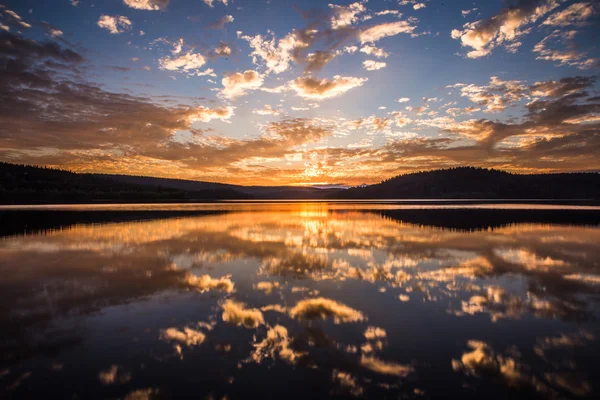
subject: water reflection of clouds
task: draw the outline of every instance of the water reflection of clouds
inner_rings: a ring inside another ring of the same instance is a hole
[[[452,359],[452,370],[478,378],[492,381],[527,392],[550,398],[562,398],[566,393],[568,397],[574,396],[578,397],[590,395],[593,386],[586,380],[585,375],[578,371],[575,362],[568,358],[562,360],[557,364],[547,359],[546,351],[559,348],[563,350],[578,346],[582,346],[595,338],[588,332],[579,332],[573,334],[565,335],[555,338],[542,338],[534,349],[536,354],[544,361],[550,365],[540,370],[548,372],[535,371],[530,364],[521,360],[521,353],[514,348],[501,353],[496,352],[488,343],[478,340],[470,340],[466,343],[468,348],[459,359]],[[565,351],[559,353],[561,357],[565,357]]]
[[[383,327],[365,325],[369,318],[366,301],[344,302],[314,285],[343,284],[377,285],[378,296],[391,296],[399,308],[419,302],[439,303],[450,316],[465,318],[486,314],[492,322],[529,317],[584,321],[594,317],[590,307],[600,289],[600,257],[596,248],[600,240],[600,229],[585,227],[521,224],[474,232],[442,229],[405,223],[363,212],[329,212],[308,209],[297,211],[244,212],[164,220],[74,227],[40,236],[11,237],[0,242],[0,288],[4,289],[0,297],[7,307],[0,313],[0,321],[12,321],[18,332],[49,330],[59,316],[70,318],[168,291],[185,289],[213,300],[216,323],[254,331],[251,350],[242,361],[260,364],[268,361],[319,366],[313,347],[325,348],[342,361],[328,366],[331,380],[343,394],[364,395],[371,382],[366,374],[397,379],[406,378],[419,368],[410,363],[386,358],[386,347],[394,340]],[[540,338],[534,350],[540,359],[559,370],[548,370],[544,376],[530,373],[532,367],[510,352],[497,352],[485,341],[470,340],[464,353],[453,361],[454,370],[472,377],[490,377],[508,386],[526,387],[536,392],[549,393],[557,387],[576,395],[587,395],[591,389],[590,383],[573,384],[577,366],[555,357],[556,350],[589,345],[597,339],[591,334]],[[160,339],[171,344],[181,358],[206,341],[213,326],[194,323],[164,326],[160,331]],[[319,329],[331,323],[357,325],[364,338],[347,344]],[[120,381],[120,365],[99,373],[109,380]],[[31,338],[23,334],[19,346],[32,348]],[[376,381],[381,386],[394,387],[398,381]],[[234,267],[239,260],[245,262],[243,272]],[[3,350],[20,353],[14,346]]]

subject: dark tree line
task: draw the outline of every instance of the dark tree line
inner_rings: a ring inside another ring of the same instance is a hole
[[[494,199],[600,199],[600,173],[567,173],[522,175],[491,169],[468,167],[459,167],[440,170],[405,174],[384,180],[377,184],[365,187],[349,189],[339,194],[342,198],[405,199],[450,199],[454,198],[461,199],[469,198]]]
[[[400,175],[370,186],[339,190],[290,187],[260,187],[227,185],[214,183],[117,175],[82,174],[50,168],[4,163],[0,163],[0,204],[56,203],[125,202],[186,202],[231,199],[305,199],[309,198],[372,199],[583,199],[600,200],[600,173],[572,173],[521,175],[490,169],[463,167]]]
[[[150,202],[197,201],[223,199],[246,199],[250,196],[228,188],[218,188],[195,191],[188,191],[160,186],[142,185],[121,182],[107,178],[51,168],[5,163],[0,163],[0,204],[66,203],[111,202]]]

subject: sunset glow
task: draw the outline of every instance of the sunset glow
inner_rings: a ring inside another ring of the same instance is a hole
[[[596,77],[600,63],[598,3],[593,1],[541,0],[496,1],[370,0],[330,4],[315,0],[286,1],[216,0],[0,0],[0,161],[50,166],[81,172],[99,172],[190,179],[248,185],[354,185],[374,183],[405,172],[469,165],[522,173],[600,170],[600,92]]]

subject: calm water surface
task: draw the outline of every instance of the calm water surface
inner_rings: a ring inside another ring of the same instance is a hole
[[[0,209],[0,398],[286,398],[359,397],[374,398],[600,398],[600,208],[588,207],[497,205],[435,206],[384,204],[310,203],[33,207]]]

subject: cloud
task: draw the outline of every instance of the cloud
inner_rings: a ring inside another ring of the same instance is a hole
[[[535,82],[530,88],[531,92],[533,96],[550,97],[556,98],[582,91],[593,86],[596,78],[587,76],[577,76],[575,77],[567,77],[563,78],[558,81],[553,80],[549,81]]]
[[[355,23],[359,20],[359,15],[365,12],[366,8],[362,2],[356,2],[346,6],[344,6],[329,4],[332,14],[330,21],[331,29],[338,29],[349,26]]]
[[[290,316],[301,320],[312,319],[325,319],[329,317],[333,317],[335,323],[338,324],[341,322],[356,322],[363,321],[365,318],[361,312],[345,305],[329,299],[320,297],[322,298],[313,298],[299,301],[290,311]]]
[[[191,74],[197,74],[200,68],[206,64],[206,58],[202,55],[198,53],[193,53],[193,50],[176,57],[172,57],[166,56],[160,59],[159,60],[159,69],[170,71],[185,72]]]
[[[174,47],[172,51],[172,54],[177,54],[181,53],[183,46],[183,42],[184,44],[183,38],[180,38],[174,45]]]
[[[372,116],[367,118],[361,118],[357,120],[351,121],[350,124],[351,129],[367,128],[370,131],[382,131],[386,130],[389,126],[392,121],[388,118],[381,118]]]
[[[20,15],[13,11],[9,9],[5,8],[0,8],[0,17],[3,16],[6,22],[10,24],[15,24],[21,27],[26,28],[31,28],[32,25],[24,21]],[[3,25],[5,31],[9,30],[8,26]]]
[[[391,15],[395,15],[399,17],[403,14],[398,11],[399,10],[383,10],[375,13],[376,16]]]
[[[226,300],[222,306],[223,312],[222,317],[223,321],[248,328],[255,328],[264,323],[264,318],[262,312],[257,309],[246,309],[244,303],[238,302],[231,300]]]
[[[463,10],[461,11],[461,15],[464,17],[468,16],[469,14],[478,10],[478,8],[473,8],[471,9]]]
[[[267,104],[266,104],[263,109],[261,109],[253,110],[253,113],[261,115],[272,115],[276,116],[281,114],[282,113],[278,110],[273,109],[271,105]]]
[[[587,53],[578,51],[574,41],[577,31],[573,30],[565,31],[556,30],[534,46],[533,52],[539,54],[535,59],[557,62],[559,66],[571,66],[582,70],[591,68],[600,65],[600,60],[595,58],[588,57]],[[555,47],[562,47],[567,49],[559,49]]]
[[[215,29],[219,30],[224,28],[227,23],[231,23],[234,21],[234,17],[231,15],[224,15],[216,21],[212,23],[208,26],[210,29]]]
[[[217,119],[228,120],[234,114],[231,107],[212,108],[201,106],[167,106],[153,103],[150,99],[106,91],[86,81],[80,81],[76,79],[80,74],[79,67],[85,60],[75,51],[63,48],[52,42],[41,43],[5,33],[0,40],[0,67],[4,71],[0,78],[0,96],[3,106],[0,110],[0,139],[4,144],[4,151],[16,151],[39,148],[54,148],[53,152],[84,152],[94,150],[115,154],[126,149],[135,149],[135,153],[152,152],[161,146],[165,151],[165,143],[170,141],[174,132],[190,129],[195,121],[206,122]],[[40,63],[47,66],[43,72],[38,69]],[[77,159],[73,153],[71,159]]]
[[[387,58],[390,54],[380,48],[378,48],[374,46],[369,45],[365,45],[361,47],[360,52],[377,57],[378,58]]]
[[[401,0],[397,3],[402,6],[412,5],[412,7],[414,10],[418,10],[426,7],[426,5],[424,2],[417,0]]]
[[[384,62],[379,62],[372,60],[365,60],[362,65],[363,65],[363,68],[369,71],[379,70],[380,69],[384,68],[388,65]]]
[[[481,111],[481,109],[476,107],[467,107],[463,108],[447,108],[446,113],[451,115],[455,117],[463,115],[467,115],[476,112]]]
[[[326,99],[338,96],[353,88],[362,86],[367,80],[367,78],[347,77],[337,75],[331,80],[325,78],[320,79],[309,77],[300,77],[293,81],[291,83],[290,87],[300,96],[304,98],[319,100]]]
[[[215,0],[202,0],[205,4],[212,8],[214,7],[214,2]],[[224,5],[227,6],[228,4],[228,0],[216,0],[216,1],[220,2]]]
[[[328,64],[332,59],[336,57],[337,54],[334,52],[321,51],[317,51],[309,54],[306,58],[307,66],[306,64],[305,71],[308,72],[313,72],[318,71]]]
[[[360,31],[358,35],[361,44],[369,43],[373,43],[383,38],[397,35],[401,33],[411,34],[416,27],[407,21],[396,21],[394,22],[383,23],[371,27],[365,30]]]
[[[64,32],[58,28],[44,21],[40,22],[40,24],[45,30],[46,30],[47,34],[53,38],[55,38],[63,36]]]
[[[528,88],[520,81],[504,81],[493,75],[488,86],[480,86],[472,84],[467,85],[463,84],[450,85],[449,87],[455,87],[460,88],[461,96],[466,97],[473,102],[479,105],[486,107],[488,112],[498,112],[503,111],[506,107],[515,103],[528,97]]]
[[[167,5],[169,4],[170,0],[123,0],[124,4],[131,8],[141,10],[162,10],[166,9]]]
[[[253,63],[259,65],[260,60],[264,61],[268,73],[272,73],[279,74],[289,69],[294,53],[299,49],[308,47],[308,44],[297,37],[296,33],[291,33],[278,40],[274,37],[269,40],[260,35],[250,36],[240,36],[240,38],[248,41],[253,50],[250,54],[253,60]]]
[[[232,51],[230,47],[224,42],[220,41],[218,46],[216,47],[210,52],[211,56],[216,57],[227,57],[231,55]]]
[[[396,100],[399,103],[404,103],[410,101],[410,98],[406,97],[403,97]]]
[[[541,25],[546,25],[563,27],[573,25],[584,25],[589,18],[595,14],[594,6],[590,3],[581,2],[573,4],[561,11],[551,14]]]
[[[455,29],[450,33],[453,39],[460,39],[462,47],[469,47],[474,49],[467,53],[467,58],[479,58],[490,54],[495,47],[499,46],[503,46],[513,51],[521,44],[517,39],[530,31],[524,28],[528,25],[535,22],[540,18],[557,7],[561,1],[557,0],[519,0],[515,6],[504,8],[498,14],[484,20],[467,23],[464,25],[462,30]]]
[[[102,28],[106,29],[112,34],[118,34],[131,29],[132,23],[127,17],[123,16],[116,16],[102,15],[97,22],[97,25]]]
[[[227,98],[232,99],[245,95],[247,91],[255,90],[262,86],[264,79],[258,72],[251,70],[247,70],[242,73],[237,72],[225,75],[221,82],[224,87],[221,91],[222,95]]]

